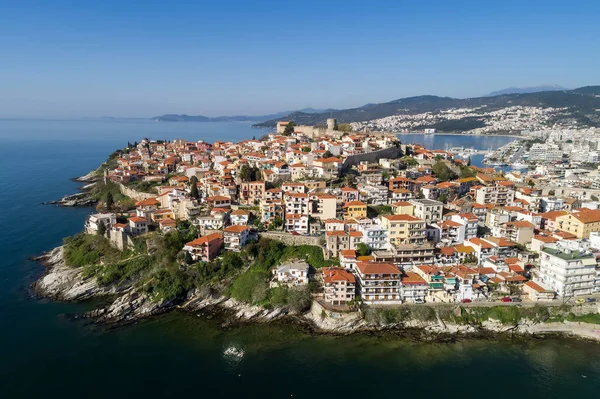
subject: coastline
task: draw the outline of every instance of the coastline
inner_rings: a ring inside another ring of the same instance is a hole
[[[452,136],[475,137],[510,137],[520,139],[526,139],[527,137],[522,135],[502,134],[481,134],[459,133],[436,133],[429,136]],[[406,133],[392,133],[398,135],[421,135],[425,136],[425,133],[415,132],[410,132]]]
[[[206,287],[197,288],[188,293],[187,299],[181,304],[165,301],[154,302],[148,295],[137,289],[132,281],[100,288],[94,278],[85,278],[82,269],[67,266],[63,257],[63,247],[58,247],[34,259],[46,267],[45,273],[31,286],[36,296],[64,302],[79,302],[100,298],[107,298],[107,305],[83,314],[75,315],[77,319],[91,319],[94,324],[117,327],[139,322],[148,318],[176,310],[194,314],[200,317],[216,318],[222,328],[273,322],[293,323],[315,335],[327,335],[338,336],[356,334],[391,333],[397,336],[419,341],[453,342],[458,340],[506,337],[524,339],[536,339],[554,337],[572,338],[600,343],[600,325],[574,322],[540,322],[532,320],[520,320],[515,324],[504,324],[497,320],[486,320],[480,323],[458,324],[442,320],[439,315],[425,320],[407,319],[400,322],[384,323],[367,319],[362,312],[328,315],[317,302],[313,301],[309,311],[296,313],[284,308],[267,308],[243,303]],[[460,312],[460,305],[452,305],[453,310]]]

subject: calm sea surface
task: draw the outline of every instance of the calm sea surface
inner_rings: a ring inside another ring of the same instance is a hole
[[[239,140],[266,133],[241,123],[162,123],[114,120],[40,121],[0,120],[0,202],[1,206],[0,261],[0,398],[31,397],[68,398],[171,397],[263,398],[267,397],[332,398],[402,397],[461,398],[475,395],[485,398],[525,397],[530,398],[600,398],[600,345],[560,340],[519,342],[470,341],[456,344],[416,343],[393,336],[312,337],[290,326],[278,325],[244,327],[223,331],[213,322],[189,315],[174,313],[132,326],[110,331],[98,330],[65,316],[89,309],[91,305],[54,303],[30,298],[28,287],[44,270],[28,257],[59,245],[63,237],[79,232],[89,209],[67,209],[39,204],[77,191],[78,184],[68,179],[84,174],[98,166],[113,149],[145,137],[167,139]],[[482,138],[455,136],[401,137],[404,142],[421,142],[431,148],[460,145],[485,149],[505,144],[510,138]],[[235,348],[240,357],[225,354],[227,348]]]

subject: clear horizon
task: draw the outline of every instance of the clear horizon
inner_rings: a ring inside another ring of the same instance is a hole
[[[435,1],[412,4],[396,1],[376,1],[366,9],[361,2],[342,1],[315,2],[236,1],[169,6],[158,2],[146,2],[142,5],[110,1],[85,4],[73,1],[16,3],[0,0],[1,17],[0,32],[0,118],[95,118],[104,116],[146,118],[169,113],[207,116],[260,115],[306,108],[351,108],[425,94],[462,98],[482,96],[506,88],[556,84],[569,88],[598,84],[596,66],[600,60],[600,33],[595,29],[600,3],[588,1],[565,2],[532,0],[526,3],[510,0],[483,4],[475,1]]]

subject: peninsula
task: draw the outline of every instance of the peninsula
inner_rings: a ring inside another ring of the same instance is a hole
[[[549,173],[541,177],[537,170],[508,172],[473,166],[467,156],[400,142],[394,133],[354,132],[352,126],[329,119],[326,127],[298,126],[291,122],[279,122],[275,131],[258,139],[239,142],[169,141],[140,140],[112,153],[104,164],[84,178],[98,212],[88,217],[82,233],[64,240],[64,244],[39,258],[49,270],[34,286],[40,295],[70,302],[104,296],[108,304],[85,315],[101,323],[131,322],[173,309],[201,312],[225,310],[225,323],[293,318],[320,332],[346,333],[387,328],[417,331],[420,336],[452,337],[483,332],[537,334],[557,333],[600,340],[599,290],[600,214],[597,191],[582,179],[565,186],[564,180]],[[515,151],[522,159],[539,135],[518,140],[500,152]],[[566,162],[563,168],[582,170],[582,165]],[[534,133],[549,136],[551,132]]]

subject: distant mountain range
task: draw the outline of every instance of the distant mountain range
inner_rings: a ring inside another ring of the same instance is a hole
[[[150,118],[154,120],[166,122],[227,122],[246,121],[257,122],[274,119],[279,119],[295,112],[300,112],[305,114],[324,113],[336,111],[332,109],[322,109],[307,108],[297,111],[288,111],[280,112],[268,115],[253,116],[243,115],[231,116],[209,117],[201,115],[171,114],[167,114]]]
[[[555,91],[568,90],[567,88],[557,85],[539,85],[541,86],[521,87],[512,87],[505,89],[493,92],[486,96],[494,96],[512,94],[521,94],[541,92],[548,91]]]
[[[329,117],[337,118],[339,123],[345,123],[367,121],[395,115],[409,115],[429,112],[433,113],[449,109],[485,107],[489,111],[497,110],[512,106],[529,106],[545,108],[568,108],[568,112],[562,113],[561,118],[570,118],[582,126],[600,126],[600,96],[600,86],[587,86],[571,90],[554,90],[520,94],[516,93],[463,99],[426,95],[399,99],[388,102],[375,104],[368,104],[361,107],[341,110],[329,110],[325,112],[308,113],[297,111],[285,116],[278,117],[253,125],[257,127],[274,127],[279,120],[292,121],[298,124],[309,125],[325,124]]]

